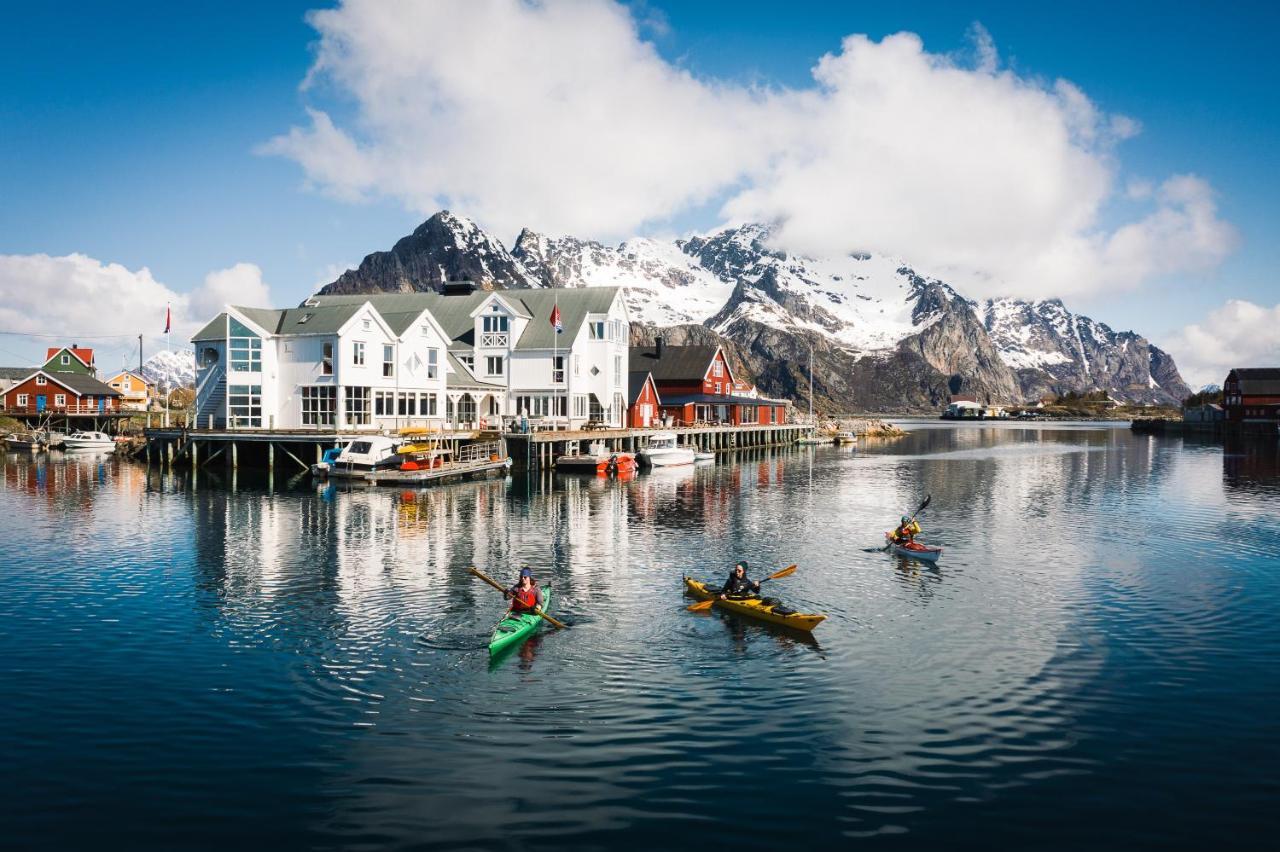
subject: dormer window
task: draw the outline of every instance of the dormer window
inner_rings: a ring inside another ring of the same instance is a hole
[[[509,338],[509,317],[503,314],[495,314],[482,316],[482,326],[481,347],[505,348],[508,344]],[[492,310],[498,311],[496,304]]]
[[[70,365],[70,355],[64,352],[61,356],[60,363],[63,365]]]

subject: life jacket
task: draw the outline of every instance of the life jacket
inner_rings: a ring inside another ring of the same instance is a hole
[[[536,587],[532,587],[525,589],[518,587],[513,590],[513,595],[511,609],[518,612],[532,611],[537,604],[537,592]]]

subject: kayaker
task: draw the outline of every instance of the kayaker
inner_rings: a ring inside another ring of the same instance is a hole
[[[720,599],[754,597],[760,588],[760,583],[751,581],[746,575],[747,563],[743,561],[736,564],[732,570],[720,594]]]
[[[541,608],[543,603],[542,595],[529,567],[521,568],[518,583],[505,592],[506,597],[511,600],[511,610],[515,613],[520,614],[531,612],[536,608]]]
[[[892,537],[894,542],[900,544],[910,544],[914,542],[914,536],[922,531],[920,526],[912,517],[904,515],[901,519],[899,527],[894,530]]]

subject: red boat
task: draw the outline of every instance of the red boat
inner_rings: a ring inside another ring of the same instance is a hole
[[[558,457],[555,462],[557,469],[566,472],[593,473],[597,475],[619,475],[633,473],[636,469],[636,461],[633,453],[607,450],[602,442],[594,442],[586,453],[571,454]]]

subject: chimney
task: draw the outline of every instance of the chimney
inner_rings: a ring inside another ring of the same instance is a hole
[[[664,350],[664,341],[663,336],[659,335],[655,337],[656,356],[655,356],[658,361],[662,358]]]

